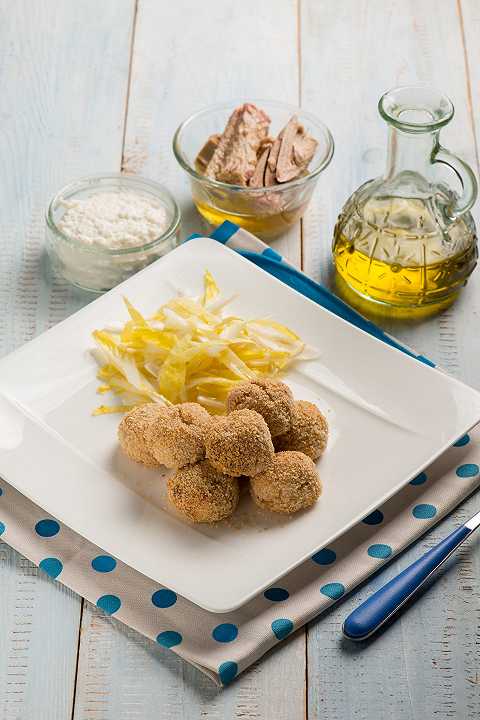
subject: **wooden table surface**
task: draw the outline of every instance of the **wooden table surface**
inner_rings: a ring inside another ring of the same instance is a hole
[[[99,171],[138,173],[166,183],[180,200],[184,214],[182,236],[202,226],[190,203],[187,182],[170,152],[173,130],[185,116],[208,104],[241,96],[275,98],[298,104],[320,116],[332,130],[336,144],[335,158],[321,180],[306,219],[274,246],[316,279],[330,283],[330,249],[333,225],[343,201],[361,182],[382,172],[387,132],[375,109],[380,93],[391,86],[424,80],[442,88],[455,101],[456,117],[443,135],[444,142],[478,169],[477,135],[480,131],[480,0],[130,0],[0,0],[0,353],[7,353],[81,307],[89,300],[60,281],[49,282],[44,260],[44,208],[51,194],[68,180]],[[480,716],[480,564],[474,541],[463,548],[435,584],[390,629],[365,647],[341,643],[340,624],[350,608],[479,507],[474,497],[371,582],[288,640],[223,691],[175,656],[103,614],[70,591],[47,578],[5,544],[0,544],[0,720],[151,720],[238,719],[417,720],[429,718],[471,720]],[[395,327],[393,332],[470,384],[480,388],[478,313],[480,309],[480,278],[477,273],[457,304],[438,318],[414,327]]]

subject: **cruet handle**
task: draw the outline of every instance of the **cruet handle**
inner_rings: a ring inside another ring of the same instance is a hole
[[[476,178],[472,169],[468,164],[439,144],[438,143],[432,154],[432,163],[441,163],[450,167],[455,173],[459,179],[462,185],[463,191],[460,196],[445,207],[445,213],[448,220],[452,221],[468,211],[474,204],[476,200],[478,192],[478,186]]]

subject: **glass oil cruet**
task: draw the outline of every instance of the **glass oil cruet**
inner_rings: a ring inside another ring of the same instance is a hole
[[[440,145],[439,132],[453,117],[454,109],[450,99],[433,89],[422,85],[394,89],[384,94],[379,101],[379,113],[389,126],[387,171],[384,176],[367,182],[358,188],[347,201],[338,219],[334,233],[333,252],[339,290],[350,303],[361,309],[403,318],[426,316],[446,307],[453,301],[476,265],[477,251],[475,224],[469,211],[477,197],[477,184],[472,168]],[[460,195],[441,181],[435,183],[433,169],[436,162],[450,167],[460,180],[463,190]]]

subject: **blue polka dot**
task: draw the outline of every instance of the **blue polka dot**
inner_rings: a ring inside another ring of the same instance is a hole
[[[100,555],[91,560],[91,565],[94,570],[101,573],[107,573],[112,571],[116,568],[117,562],[113,557],[106,555]]]
[[[410,481],[410,485],[417,486],[421,485],[425,483],[427,479],[427,474],[424,472],[422,472],[419,474],[414,478]]]
[[[336,559],[336,555],[335,551],[327,548],[323,548],[323,549],[314,554],[311,559],[316,563],[320,565],[329,565],[333,563]]]
[[[56,520],[50,519],[44,519],[36,523],[35,530],[37,534],[43,537],[51,537],[55,535],[59,532],[60,528],[59,524]]]
[[[342,583],[336,582],[332,582],[334,583],[329,583],[324,585],[320,588],[320,592],[324,595],[330,598],[335,600],[340,598],[345,592],[345,588]]]
[[[384,517],[382,512],[379,509],[375,510],[370,514],[364,518],[362,522],[368,525],[375,525],[379,524],[383,521]]]
[[[288,636],[292,632],[293,628],[293,622],[289,619],[283,618],[275,620],[271,623],[271,627],[274,634],[277,639],[281,640]]]
[[[212,632],[212,636],[217,642],[226,643],[234,641],[238,635],[238,629],[236,625],[229,623],[224,623],[215,627]]]
[[[264,597],[269,600],[276,602],[284,601],[289,598],[289,593],[286,589],[278,587],[268,588],[264,593]]]
[[[175,631],[164,631],[158,635],[156,639],[158,644],[162,646],[167,648],[171,648],[180,644],[183,639],[181,634]]]
[[[392,553],[392,549],[389,545],[383,544],[374,544],[369,547],[367,551],[369,556],[373,558],[384,559],[388,558]]]
[[[459,466],[456,470],[456,475],[461,478],[467,478],[476,476],[480,470],[478,465],[473,463],[468,463]]]
[[[412,513],[415,518],[420,519],[427,519],[432,518],[437,514],[437,510],[434,505],[428,504],[418,504],[413,508]]]
[[[52,578],[56,578],[62,572],[63,568],[63,564],[59,559],[52,557],[48,558],[44,558],[39,564],[39,567]]]
[[[467,433],[465,435],[456,441],[453,445],[453,447],[462,447],[466,445],[470,442],[470,437]]]
[[[96,602],[97,607],[103,610],[106,614],[110,615],[116,612],[121,606],[121,599],[114,595],[104,595],[99,598]]]
[[[229,684],[236,676],[238,672],[238,666],[236,662],[230,661],[225,661],[218,667],[218,671],[220,679],[223,685]]]
[[[161,589],[153,593],[151,600],[153,604],[157,607],[162,608],[166,608],[170,607],[176,603],[177,599],[176,593],[168,589]]]
[[[4,533],[6,528],[4,523],[0,521],[0,536]]]

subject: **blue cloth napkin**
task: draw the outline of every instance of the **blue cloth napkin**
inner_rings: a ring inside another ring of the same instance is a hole
[[[366,332],[428,365],[435,366],[432,361],[401,343],[353,309],[346,303],[320,284],[314,281],[306,275],[286,262],[283,257],[258,238],[230,221],[226,221],[212,232],[210,237],[238,252],[264,270],[302,294],[348,322],[355,325]],[[202,236],[198,234],[192,234],[188,240]]]

